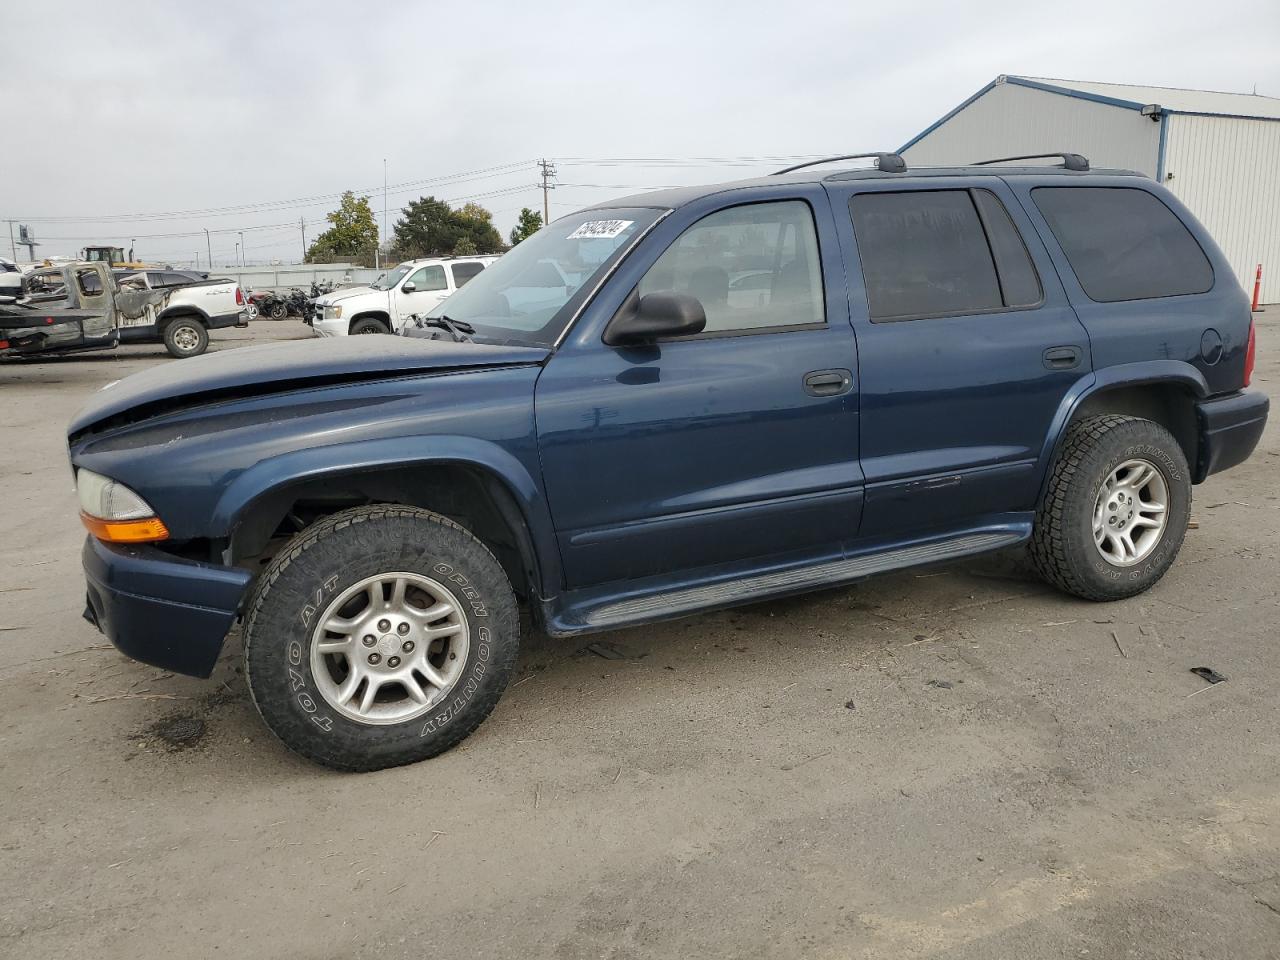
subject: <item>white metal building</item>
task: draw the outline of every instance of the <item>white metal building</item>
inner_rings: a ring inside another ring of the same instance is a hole
[[[1280,99],[1256,95],[1001,75],[899,149],[910,165],[949,165],[1045,151],[1069,151],[1085,155],[1094,167],[1123,168],[1142,172],[1164,184],[1203,222],[1224,250],[1246,292],[1252,296],[1256,266],[1263,264],[1262,303],[1280,302]]]

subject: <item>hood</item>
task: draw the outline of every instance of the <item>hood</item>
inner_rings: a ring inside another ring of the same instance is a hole
[[[329,293],[317,298],[318,303],[330,305],[338,304],[346,300],[371,294],[383,296],[387,295],[388,291],[382,290],[376,290],[368,286],[357,286],[343,289]]]
[[[105,386],[76,413],[67,428],[70,436],[128,412],[131,422],[159,412],[229,398],[407,375],[485,367],[541,364],[551,353],[543,347],[494,345],[388,336],[359,336],[256,345],[167,362]]]

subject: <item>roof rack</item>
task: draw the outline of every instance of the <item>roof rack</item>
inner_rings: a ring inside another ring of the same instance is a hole
[[[990,165],[1020,160],[1060,158],[1064,161],[1062,165],[1066,170],[1081,171],[1090,171],[1090,165],[1088,159],[1078,153],[1063,152],[1049,153],[1006,157],[974,162],[972,166]]]
[[[772,175],[780,175],[813,166],[838,161],[856,159],[875,158],[878,171],[893,173],[904,173],[907,168],[904,159],[897,153],[874,152],[849,155],[835,156],[805,162],[776,171]]]

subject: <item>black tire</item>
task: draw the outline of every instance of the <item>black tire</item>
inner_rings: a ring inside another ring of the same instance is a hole
[[[166,324],[163,336],[164,345],[169,353],[176,358],[186,358],[202,354],[206,351],[209,341],[208,331],[200,320],[192,317],[181,317]]]
[[[349,331],[351,335],[374,334],[389,334],[391,329],[382,321],[376,318],[371,317],[359,318],[353,322]]]
[[[283,303],[275,303],[270,309],[269,313],[270,319],[278,321],[284,319],[287,314],[287,309]]]
[[[253,702],[269,729],[292,750],[314,761],[339,770],[368,771],[419,761],[446,751],[471,734],[490,713],[509,681],[519,648],[519,621],[514,593],[500,564],[482,543],[455,522],[425,509],[393,505],[374,505],[346,510],[325,518],[297,535],[260,576],[248,604],[244,631],[246,676]],[[321,691],[312,670],[313,623],[341,593],[365,579],[394,571],[437,578],[455,592],[471,638],[457,680],[426,712],[405,721],[375,724],[349,717],[333,706]]]
[[[1029,554],[1041,577],[1060,590],[1093,601],[1118,600],[1141,593],[1155,584],[1172,565],[1182,544],[1189,519],[1192,494],[1191,478],[1185,456],[1173,436],[1162,426],[1151,421],[1119,415],[1105,415],[1085,418],[1071,425],[1053,469],[1043,503],[1037,512]],[[1104,480],[1129,459],[1146,460],[1162,474],[1167,490],[1166,522],[1158,540],[1142,560],[1130,566],[1113,564],[1095,544],[1093,533],[1094,506]]]

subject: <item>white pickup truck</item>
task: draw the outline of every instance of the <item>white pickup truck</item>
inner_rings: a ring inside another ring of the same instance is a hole
[[[368,286],[344,288],[317,298],[312,317],[305,318],[317,336],[325,337],[344,336],[351,334],[400,333],[411,314],[425,314],[496,260],[498,256],[476,256],[459,258],[433,258],[410,261],[400,264]]]
[[[163,343],[170,354],[179,358],[198,355],[208,349],[209,330],[235,326],[246,327],[249,321],[245,297],[237,283],[229,279],[211,279],[193,282],[180,286],[154,287],[149,273],[144,271],[118,277],[116,281],[119,291],[142,290],[155,290],[158,296],[152,301],[154,305],[139,315],[120,318],[119,343]]]

